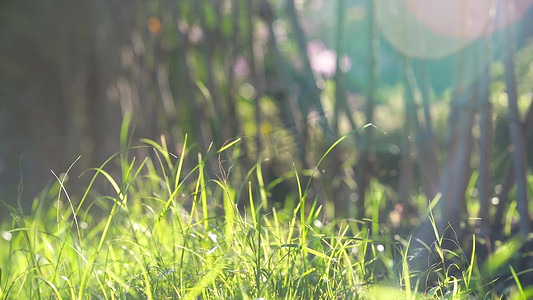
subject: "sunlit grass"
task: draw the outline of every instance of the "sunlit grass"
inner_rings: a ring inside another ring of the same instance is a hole
[[[411,260],[416,256],[410,247],[411,237],[394,237],[382,229],[380,215],[383,191],[377,183],[373,185],[368,209],[372,219],[324,221],[317,199],[309,198],[309,190],[313,176],[305,181],[298,170],[293,171],[299,198],[294,208],[281,210],[270,207],[260,163],[253,167],[242,182],[236,185],[230,180],[231,170],[220,165],[220,175],[214,178],[208,176],[205,164],[240,144],[238,139],[229,142],[221,148],[197,155],[197,165],[188,171],[184,169],[185,156],[190,155],[186,139],[179,155],[172,155],[163,143],[143,140],[153,151],[153,158],[134,158],[126,145],[127,135],[123,134],[120,138],[124,148],[99,167],[89,171],[94,176],[83,195],[74,201],[69,194],[67,176],[57,176],[56,186],[38,196],[30,216],[24,216],[16,208],[3,204],[11,211],[12,221],[2,225],[0,243],[0,299],[338,299],[465,299],[470,297],[498,299],[498,291],[490,289],[501,269],[510,270],[510,281],[517,288],[509,290],[508,294],[518,299],[531,296],[531,288],[523,287],[514,269],[505,265],[525,241],[517,237],[504,244],[479,267],[476,257],[475,235],[468,246],[456,241],[459,249],[446,249],[443,236],[432,221],[436,241],[425,250],[437,256],[436,263],[427,270],[411,269]],[[95,181],[105,179],[113,191],[112,195],[101,195],[94,191]],[[120,176],[113,176],[107,170],[112,162],[120,166]],[[322,156],[322,161],[341,138]]]

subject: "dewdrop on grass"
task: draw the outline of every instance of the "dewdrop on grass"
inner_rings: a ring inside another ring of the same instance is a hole
[[[212,232],[208,232],[208,235],[211,240],[215,243],[217,243],[217,238],[216,234],[215,234]]]
[[[2,238],[3,238],[7,241],[11,241],[12,237],[12,233],[8,231],[4,231],[2,234]]]

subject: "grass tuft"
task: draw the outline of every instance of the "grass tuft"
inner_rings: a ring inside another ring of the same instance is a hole
[[[450,241],[436,228],[431,209],[439,199],[433,201],[428,212],[435,233],[435,242],[424,249],[438,258],[426,271],[412,267],[412,261],[417,255],[410,246],[411,237],[394,237],[383,230],[384,188],[377,183],[371,184],[370,219],[360,220],[347,219],[324,222],[318,199],[308,199],[313,176],[305,183],[296,167],[293,173],[299,198],[293,208],[280,210],[270,205],[260,163],[256,164],[239,183],[229,168],[223,169],[220,155],[233,149],[241,140],[234,140],[216,150],[197,155],[197,165],[187,170],[184,162],[189,151],[186,137],[179,155],[170,154],[164,142],[142,141],[153,150],[153,155],[139,161],[133,154],[126,133],[121,133],[121,144],[126,147],[94,170],[94,174],[87,188],[78,200],[68,193],[67,177],[56,176],[56,186],[40,194],[29,217],[4,202],[12,217],[12,222],[2,224],[0,243],[0,299],[274,299],[466,299],[470,297],[497,299],[499,290],[493,289],[500,273],[526,241],[517,237],[506,242],[479,267],[476,257],[476,236],[472,237],[472,249],[464,251],[456,240],[457,249],[447,249],[445,241]],[[532,289],[524,285],[515,269],[508,267],[512,274],[511,280],[517,288],[507,294],[518,299],[532,296]],[[102,195],[93,189],[101,179],[111,188],[111,195]],[[207,166],[215,161],[221,167],[217,176],[209,173]],[[111,165],[116,162],[120,169],[119,175],[113,175]],[[326,158],[330,148],[319,161]]]

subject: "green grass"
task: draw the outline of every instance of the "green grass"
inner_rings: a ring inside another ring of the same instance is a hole
[[[195,167],[184,170],[185,157],[192,155],[185,140],[179,156],[171,155],[163,142],[143,140],[153,151],[154,159],[144,158],[140,161],[131,155],[131,146],[116,154],[98,168],[88,171],[93,177],[83,195],[74,201],[69,195],[65,176],[57,176],[57,184],[37,197],[30,217],[22,215],[19,210],[4,204],[11,211],[12,221],[0,227],[0,299],[331,299],[467,299],[476,298],[499,299],[498,292],[490,288],[501,278],[487,276],[508,268],[506,263],[524,241],[513,239],[501,246],[498,255],[490,256],[482,266],[476,261],[475,243],[453,251],[443,247],[443,239],[435,228],[435,243],[426,247],[438,257],[437,263],[429,271],[411,270],[410,238],[392,237],[379,221],[379,212],[383,191],[376,183],[371,194],[376,199],[370,208],[372,219],[362,221],[346,219],[324,222],[317,199],[309,198],[310,181],[303,181],[298,170],[294,171],[299,196],[294,206],[276,210],[271,206],[260,163],[253,167],[241,181],[236,183],[229,167],[225,168],[218,156],[231,151],[240,144],[238,139],[220,148],[198,156]],[[507,295],[519,299],[531,297],[533,291],[522,283],[511,266],[512,276],[506,281],[517,287],[506,291]],[[214,178],[209,177],[205,167],[212,160],[219,161],[220,173]],[[114,192],[110,195],[99,195],[94,186],[106,185]],[[120,175],[112,175],[107,171],[112,164],[120,166]],[[125,146],[127,137],[124,133],[120,141]]]

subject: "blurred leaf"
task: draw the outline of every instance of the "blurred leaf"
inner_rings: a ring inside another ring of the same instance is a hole
[[[492,275],[502,266],[509,261],[512,256],[517,253],[525,242],[525,240],[521,235],[516,235],[507,241],[500,247],[483,263],[482,270],[482,274],[488,275]]]
[[[212,2],[204,2],[203,8],[205,17],[205,24],[208,29],[214,29],[217,23],[216,19],[216,15],[212,4],[210,3]]]

